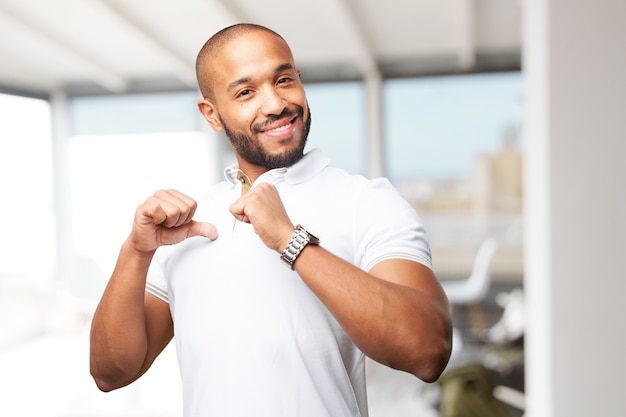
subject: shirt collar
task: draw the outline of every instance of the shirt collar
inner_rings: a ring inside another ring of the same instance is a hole
[[[330,159],[321,150],[316,148],[306,153],[301,160],[290,167],[273,169],[261,175],[259,179],[283,177],[286,183],[293,185],[304,182],[312,178],[329,165]],[[236,163],[227,167],[223,173],[227,181],[233,184],[239,183],[237,176],[239,168]]]

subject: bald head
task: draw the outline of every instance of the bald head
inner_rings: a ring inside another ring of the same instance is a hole
[[[254,24],[235,24],[221,30],[212,36],[203,46],[199,52],[196,61],[196,74],[198,83],[201,93],[204,98],[211,98],[213,94],[212,85],[213,70],[212,65],[219,54],[226,45],[231,41],[243,35],[247,35],[254,32],[262,32],[270,34],[285,42],[284,38],[274,31],[266,27]]]

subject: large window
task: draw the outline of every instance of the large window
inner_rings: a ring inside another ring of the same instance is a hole
[[[68,163],[67,176],[71,215],[71,235],[65,237],[74,255],[68,273],[68,285],[82,286],[74,289],[96,302],[103,287],[114,266],[121,244],[130,231],[136,207],[158,189],[175,188],[197,199],[218,179],[211,145],[213,141],[200,131],[201,118],[196,109],[196,95],[192,92],[75,98],[70,101],[72,135],[68,141],[67,151]],[[83,273],[87,265],[91,265],[91,276],[74,279],[71,274],[77,269]]]
[[[52,153],[50,131],[50,112],[48,103],[42,100],[0,94],[0,112],[3,116],[0,125],[0,187],[2,194],[0,209],[2,228],[0,243],[0,315],[0,348],[42,331],[45,319],[43,308],[47,304],[45,293],[52,288],[55,263],[55,232],[53,212],[53,190]]]
[[[522,78],[519,72],[505,73],[460,75],[391,80],[385,83],[384,98],[387,163],[390,178],[395,182],[400,183],[418,178],[434,180],[461,179],[470,177],[480,155],[494,154],[506,144],[521,149],[522,98]]]
[[[48,103],[42,100],[4,95],[0,95],[0,113],[7,116],[0,125],[0,183],[4,197],[0,206],[0,218],[4,219],[0,251],[3,257],[0,267],[0,273],[4,282],[42,288],[50,275],[54,262],[55,253],[52,190],[53,185],[50,128],[50,115]]]
[[[0,111],[5,116],[0,127],[0,182],[3,193],[0,215],[3,222],[0,256],[0,315],[0,359],[1,370],[0,390],[11,393],[0,406],[0,414],[15,414],[15,410],[62,410],[72,404],[88,404],[89,409],[111,404],[116,411],[147,403],[159,410],[179,410],[179,383],[174,354],[170,347],[141,382],[116,394],[99,394],[89,377],[85,332],[78,338],[56,338],[89,328],[86,320],[77,320],[75,307],[85,307],[84,313],[91,313],[112,270],[121,244],[130,230],[135,208],[158,188],[177,188],[196,198],[221,178],[222,167],[233,160],[226,137],[207,135],[208,127],[196,110],[196,94],[192,92],[72,98],[69,105],[71,135],[52,147],[49,103],[40,100],[0,95]],[[431,240],[438,277],[468,272],[475,245],[488,236],[509,237],[518,250],[521,240],[514,227],[521,213],[522,81],[519,73],[509,73],[385,81],[384,86],[385,131],[387,175],[414,205],[423,218]],[[321,147],[334,164],[352,173],[366,174],[366,106],[363,85],[357,82],[305,85],[312,115],[312,127],[307,149]],[[519,277],[521,260],[519,250],[500,263],[500,271]],[[59,268],[56,242],[72,254],[70,265]],[[56,236],[54,208],[61,206],[69,212],[58,213],[68,222]],[[85,304],[69,306],[59,289],[84,297]],[[61,178],[53,178],[53,150],[68,163],[60,168]],[[55,204],[55,179],[62,181],[61,205]],[[31,338],[50,330],[64,330],[46,338]],[[32,392],[48,393],[31,404]],[[55,280],[60,269],[65,274]]]
[[[391,80],[384,83],[385,134],[387,174],[416,207],[425,220],[434,248],[474,245],[490,235],[505,235],[515,228],[521,212],[522,86],[521,73],[507,73]],[[67,142],[68,164],[66,168],[72,225],[71,230],[61,230],[77,255],[91,259],[101,271],[103,281],[111,270],[119,245],[129,230],[134,208],[157,188],[176,187],[198,197],[210,184],[218,181],[224,164],[233,160],[212,154],[229,148],[225,138],[206,138],[204,123],[196,109],[196,92],[77,98],[70,101],[72,137]],[[42,100],[1,95],[0,104],[3,114],[10,114],[1,125],[0,179],[6,203],[0,206],[0,215],[6,220],[1,244],[0,286],[27,288],[45,291],[54,284],[56,261],[52,157],[49,104]],[[361,82],[305,85],[313,119],[308,148],[320,147],[331,157],[333,164],[353,173],[364,174],[366,165],[365,96]],[[213,141],[220,141],[221,146],[215,147]]]
[[[331,159],[332,164],[354,174],[365,174],[366,166],[366,146],[364,146],[366,136],[365,115],[365,97],[362,83],[357,82],[346,83],[309,84],[305,86],[312,116],[312,125],[307,149],[320,147]]]
[[[488,238],[496,238],[508,244],[499,251],[493,266],[496,274],[516,280],[521,279],[522,266],[520,226],[522,203],[522,157],[523,137],[521,129],[523,113],[522,78],[520,72],[446,76],[386,81],[384,95],[386,155],[386,164],[390,178],[414,205],[423,218],[427,227],[440,276],[469,274],[476,246]]]

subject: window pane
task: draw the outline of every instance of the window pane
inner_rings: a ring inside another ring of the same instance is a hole
[[[45,325],[45,313],[42,307],[47,303],[46,292],[52,288],[56,253],[53,210],[50,121],[50,111],[48,103],[42,100],[4,95],[0,95],[0,112],[2,119],[0,126],[0,185],[3,195],[0,207],[0,218],[3,219],[0,248],[0,349],[42,331]]]
[[[520,72],[432,77],[387,81],[384,90],[387,164],[389,177],[414,205],[424,220],[431,240],[434,259],[440,276],[468,276],[477,246],[488,237],[495,237],[505,243],[495,257],[492,265],[495,275],[520,280],[522,271],[521,238],[522,178],[522,151],[523,141],[521,129],[523,113],[522,78]]]
[[[366,160],[366,146],[364,90],[361,83],[354,82],[350,83],[337,83],[307,84],[305,87],[308,101],[311,109],[312,123],[307,149],[320,148],[331,158],[332,165],[338,167],[355,174],[365,174]]]
[[[199,129],[200,118],[196,106],[198,95],[194,92],[179,92],[79,97],[70,100],[70,116],[73,134],[78,135],[119,134],[157,132],[195,131]]]
[[[522,92],[521,73],[509,73],[432,77],[413,79],[393,80],[386,82],[384,90],[387,164],[390,178],[398,183],[415,178],[442,180],[453,178],[468,178],[478,155],[495,152],[509,139],[514,140],[517,147],[521,146],[519,134],[522,118]]]
[[[0,240],[0,252],[3,258],[0,264],[0,273],[3,280],[29,287],[42,289],[50,283],[51,269],[54,263],[55,249],[52,192],[51,144],[50,129],[50,113],[48,104],[42,100],[19,97],[0,95],[0,111],[3,115],[3,121],[0,125],[0,182],[4,197],[0,209],[0,218],[4,219],[2,234],[5,238]]]

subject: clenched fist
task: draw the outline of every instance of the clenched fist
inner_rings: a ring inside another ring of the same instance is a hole
[[[230,211],[234,217],[241,221],[252,224],[255,231],[267,247],[281,253],[288,244],[294,232],[294,225],[290,220],[285,210],[283,203],[275,186],[268,183],[260,183],[233,203],[230,207]]]
[[[132,230],[128,241],[137,252],[154,252],[159,246],[175,244],[193,236],[203,236],[215,241],[218,235],[217,229],[213,224],[204,222],[197,222],[192,219],[198,204],[192,198],[176,190],[159,190],[138,207],[136,211]]]

